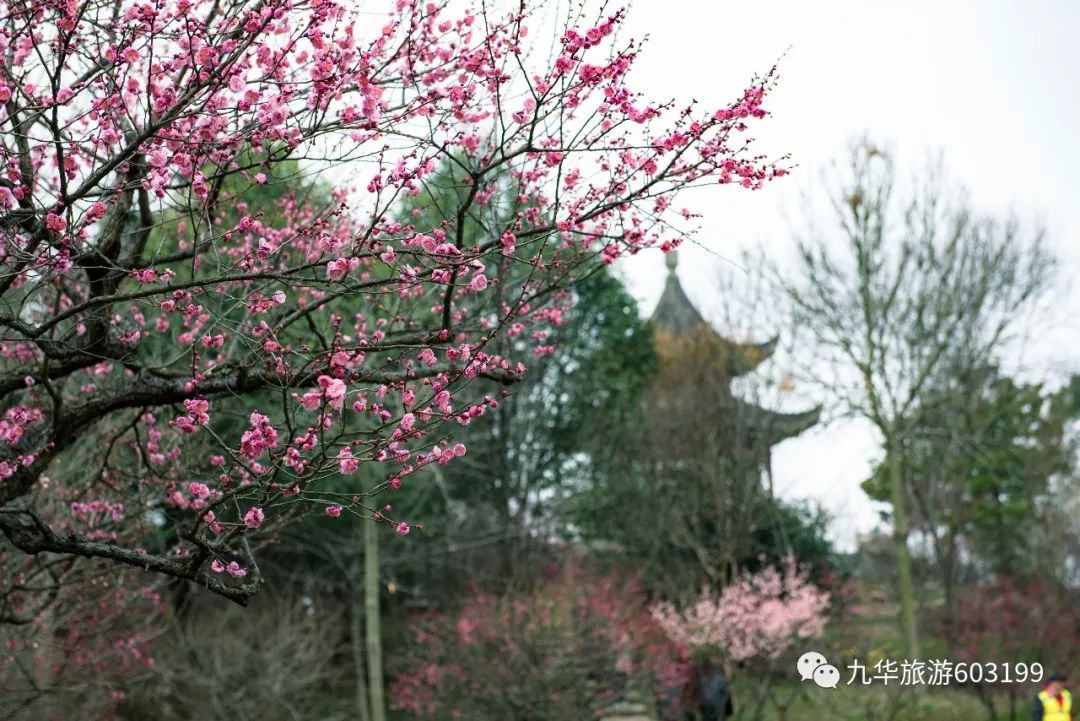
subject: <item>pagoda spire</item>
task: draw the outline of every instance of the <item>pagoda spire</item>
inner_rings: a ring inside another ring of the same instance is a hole
[[[669,276],[676,273],[678,262],[678,251],[674,249],[669,251],[668,251],[665,257],[665,262],[668,269]]]

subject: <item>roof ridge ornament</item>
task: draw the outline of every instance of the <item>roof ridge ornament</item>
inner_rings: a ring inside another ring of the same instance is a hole
[[[675,274],[678,262],[678,252],[675,248],[667,252],[665,256],[665,261],[669,274]]]

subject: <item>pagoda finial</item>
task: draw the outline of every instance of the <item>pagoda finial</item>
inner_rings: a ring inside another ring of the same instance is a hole
[[[673,249],[668,251],[665,258],[665,262],[670,274],[675,274],[678,262],[678,250]]]

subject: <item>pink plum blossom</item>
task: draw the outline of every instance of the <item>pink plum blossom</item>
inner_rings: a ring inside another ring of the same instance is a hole
[[[337,457],[339,464],[339,470],[341,474],[346,475],[354,473],[360,466],[360,461],[352,456],[351,450],[347,447],[340,449]]]
[[[244,516],[244,524],[250,528],[255,529],[260,527],[264,520],[264,512],[262,508],[258,507],[251,507]]]
[[[336,409],[341,409],[348,388],[342,380],[324,375],[318,377],[318,384],[324,393],[330,406]]]
[[[775,659],[798,642],[820,637],[825,627],[829,594],[813,585],[799,568],[794,558],[784,560],[783,568],[768,567],[755,574],[743,572],[717,596],[706,588],[696,602],[680,611],[669,602],[662,602],[652,606],[652,615],[674,641],[695,648],[717,648],[733,661],[745,661],[756,657]]]

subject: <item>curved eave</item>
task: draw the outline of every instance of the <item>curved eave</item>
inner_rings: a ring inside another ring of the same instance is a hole
[[[738,411],[745,420],[749,430],[753,436],[760,438],[764,437],[771,445],[796,436],[814,426],[819,422],[822,409],[820,405],[809,410],[797,413],[779,413],[763,409],[755,405],[740,400],[736,401],[739,407]]]
[[[767,431],[771,443],[777,443],[783,440],[797,436],[815,425],[819,422],[822,409],[820,405],[812,409],[799,413],[785,414],[768,412]]]
[[[729,370],[732,376],[739,376],[755,370],[760,364],[772,356],[780,338],[776,336],[766,342],[754,344],[750,343],[736,343],[726,339],[722,339],[730,348],[725,352],[729,353]]]

